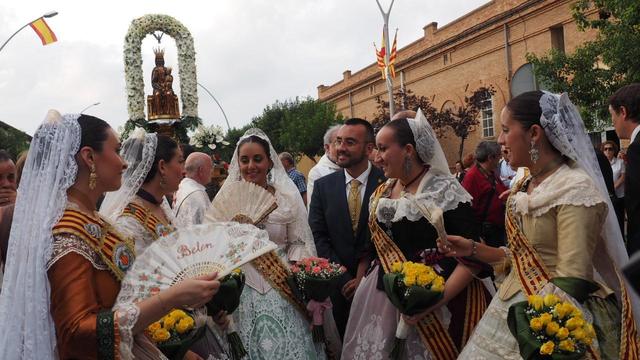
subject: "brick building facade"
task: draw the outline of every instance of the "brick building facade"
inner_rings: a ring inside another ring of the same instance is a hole
[[[463,156],[474,151],[476,144],[483,139],[496,139],[500,132],[500,112],[509,99],[525,91],[536,89],[540,87],[536,82],[526,58],[526,53],[545,54],[552,48],[570,52],[583,42],[594,38],[595,32],[579,32],[571,14],[571,0],[494,0],[440,28],[434,22],[425,26],[423,37],[398,50],[394,88],[398,89],[402,84],[416,94],[428,97],[437,109],[461,105],[465,95],[482,86],[493,86],[496,92],[483,111],[478,129],[471,134],[465,143]],[[318,85],[318,98],[322,101],[334,102],[338,111],[346,117],[358,117],[371,120],[376,114],[376,97],[387,99],[386,86],[373,62],[371,65],[354,73],[348,70],[344,72],[342,80],[330,86]],[[458,156],[459,140],[454,134],[440,140],[449,162],[452,166]]]

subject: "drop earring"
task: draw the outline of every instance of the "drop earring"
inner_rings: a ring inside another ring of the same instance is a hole
[[[535,165],[539,159],[539,151],[536,147],[535,143],[532,139],[531,143],[529,153],[531,160]]]
[[[89,183],[88,185],[90,190],[94,190],[96,187],[97,183],[97,179],[98,177],[96,172],[95,165],[91,165],[90,170],[89,179]]]

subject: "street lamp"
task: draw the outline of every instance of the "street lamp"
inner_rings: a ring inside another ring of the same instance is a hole
[[[100,105],[100,102],[96,102],[96,103],[91,104],[84,108],[80,113],[81,114],[82,114],[88,109],[94,106]]]
[[[198,85],[204,89],[208,94],[216,103],[220,109],[224,117],[229,131],[230,129],[230,127],[228,119],[221,105],[218,101],[214,96],[206,87],[199,83],[196,84]]]
[[[0,47],[0,52],[12,38],[23,29],[28,26],[35,21],[41,18],[50,18],[55,16],[59,13],[55,11],[51,11],[46,13],[40,17],[33,20],[34,21],[29,22],[20,28],[7,39]]]

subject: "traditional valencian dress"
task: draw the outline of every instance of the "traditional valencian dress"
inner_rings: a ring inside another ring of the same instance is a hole
[[[112,309],[120,288],[120,281],[136,257],[133,242],[120,234],[105,220],[96,215],[83,214],[74,203],[68,203],[61,220],[53,227],[53,241],[51,258],[47,264],[48,273],[51,289],[51,313],[55,324],[58,352],[61,359],[114,359],[119,357],[121,339],[131,338],[131,329],[137,319],[137,308],[133,308],[129,311],[119,312],[119,317],[114,316]]]
[[[439,234],[421,209],[439,205],[444,211],[444,224],[447,233],[475,239],[477,227],[473,220],[473,214],[469,202],[446,202],[447,189],[460,189],[454,199],[464,199],[464,191],[453,176],[435,175],[429,170],[420,182],[417,195],[403,194],[398,200],[389,197],[397,179],[390,179],[372,195],[370,209],[370,228],[372,240],[370,257],[375,259],[355,294],[345,336],[342,359],[381,359],[388,358],[394,344],[395,332],[400,316],[398,309],[387,298],[382,281],[383,276],[395,261],[406,261],[421,262],[433,267],[446,281],[458,264],[457,260],[445,257],[438,252],[436,242]],[[456,359],[459,350],[471,333],[487,304],[489,296],[480,282],[474,279],[466,288],[446,305],[434,311],[410,331],[406,343],[406,355],[408,359]],[[460,258],[470,268],[482,269],[480,265]]]
[[[517,340],[509,330],[507,319],[509,307],[515,303],[525,301],[527,295],[555,293],[565,299],[571,299],[585,313],[585,319],[592,319],[598,337],[588,353],[588,358],[613,359],[637,359],[637,340],[631,306],[624,285],[616,284],[622,298],[620,309],[611,289],[598,278],[594,266],[603,262],[612,263],[601,242],[602,227],[607,215],[607,204],[589,176],[581,169],[572,164],[563,165],[545,180],[528,195],[526,191],[531,177],[524,179],[514,187],[507,203],[507,218],[506,223],[509,247],[513,255],[505,261],[509,271],[472,337],[460,356],[464,359],[521,359]],[[506,264],[494,264],[500,268]]]
[[[161,219],[155,215],[145,206],[139,198],[135,198],[125,206],[121,214],[116,220],[116,224],[119,230],[135,239],[135,244],[136,252],[140,254],[152,243],[160,237],[167,235],[175,231],[175,227],[170,223],[174,216],[165,199],[161,205],[162,210],[168,222]]]

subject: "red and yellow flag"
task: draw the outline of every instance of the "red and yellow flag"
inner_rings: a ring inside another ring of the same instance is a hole
[[[40,18],[30,23],[31,27],[41,39],[43,45],[47,45],[57,41],[56,36],[48,25],[43,18]]]
[[[386,80],[386,74],[385,70],[386,64],[385,65],[386,46],[384,38],[384,32],[383,34],[381,48],[380,50],[377,49],[374,43],[374,47],[376,52],[377,62],[377,66],[381,72],[382,74],[382,78]]]
[[[389,64],[388,64],[390,72],[392,78],[396,77],[395,73],[395,69],[394,66],[397,55],[397,28],[396,30],[392,47],[390,54],[389,60]]]

